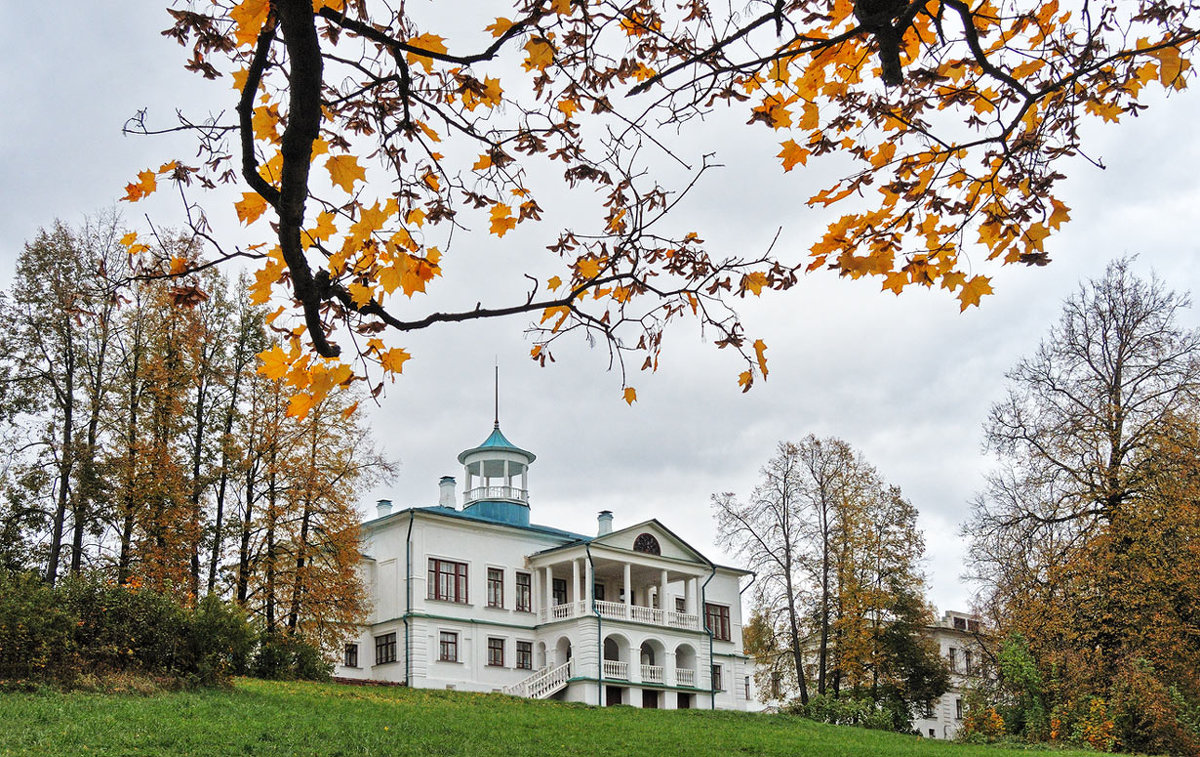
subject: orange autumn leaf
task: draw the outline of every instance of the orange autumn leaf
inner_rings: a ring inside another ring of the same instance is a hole
[[[490,233],[503,237],[508,231],[515,227],[517,219],[511,216],[511,207],[502,203],[495,203],[490,212]]]
[[[790,139],[780,144],[783,148],[777,156],[783,159],[782,164],[785,172],[790,172],[796,164],[805,165],[810,152],[791,139]]]
[[[982,296],[993,293],[989,278],[981,275],[976,275],[964,284],[959,292],[958,297],[961,303],[960,312],[965,311],[967,307],[972,305],[978,306]]]
[[[753,344],[753,348],[755,352],[757,362],[764,379],[768,376],[767,361],[765,355],[767,348],[765,343],[762,339],[758,339]]]
[[[338,155],[331,157],[326,161],[325,166],[330,175],[332,182],[348,193],[352,193],[355,181],[365,181],[365,169],[358,165],[356,156],[350,155]]]
[[[444,54],[448,52],[443,37],[430,33],[426,33],[407,40],[407,44],[428,52]],[[406,53],[407,62],[411,65],[420,64],[428,74],[433,72],[433,59],[427,55],[423,55],[419,52],[410,51]]]
[[[282,379],[286,375],[290,367],[290,361],[286,353],[278,345],[274,345],[271,349],[258,354],[261,364],[257,371],[272,381]]]
[[[623,399],[631,406],[637,399],[637,394],[634,387],[625,387],[623,391]]]
[[[248,225],[252,223],[260,217],[266,210],[268,206],[267,201],[255,192],[247,192],[243,194],[242,199],[234,204],[234,207],[238,218],[243,224]]]
[[[403,365],[406,361],[410,359],[411,355],[404,350],[399,348],[391,348],[380,356],[380,363],[383,368],[390,373],[397,374],[402,373]]]

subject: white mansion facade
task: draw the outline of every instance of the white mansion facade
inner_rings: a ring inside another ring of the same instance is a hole
[[[625,704],[637,707],[746,709],[753,698],[751,661],[743,654],[740,593],[747,571],[714,564],[655,519],[613,531],[611,511],[600,512],[596,534],[590,536],[531,523],[527,479],[535,455],[508,442],[497,424],[485,442],[458,455],[466,476],[460,508],[455,478],[443,477],[439,505],[392,511],[389,501],[380,501],[378,516],[364,524],[363,575],[373,607],[368,623],[345,649],[337,677],[399,682],[415,687],[490,691],[603,705]]]

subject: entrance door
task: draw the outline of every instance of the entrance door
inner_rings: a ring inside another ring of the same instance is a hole
[[[625,690],[623,687],[609,686],[605,686],[605,705],[610,706],[619,705],[624,703],[624,694]]]
[[[645,689],[642,692],[642,708],[655,709],[659,708],[659,693],[657,690]]]

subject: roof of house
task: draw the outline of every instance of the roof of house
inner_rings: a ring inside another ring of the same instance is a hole
[[[563,539],[565,543],[582,542],[589,541],[593,538],[553,527],[535,524],[520,525],[477,516],[471,513],[440,506],[429,506],[407,508],[382,517],[366,521],[363,525],[368,526],[392,519],[407,512],[416,512],[454,519],[469,521],[522,530]]]
[[[526,456],[531,463],[536,459],[536,455],[513,444],[504,436],[497,423],[489,436],[477,447],[465,450],[459,454],[458,459],[459,463],[465,463],[465,458],[474,453],[483,451],[502,450],[515,452]]]

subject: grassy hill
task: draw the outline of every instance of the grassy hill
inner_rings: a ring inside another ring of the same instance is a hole
[[[238,680],[232,689],[185,692],[149,696],[72,693],[0,693],[0,755],[445,755],[523,757],[527,755],[592,755],[676,757],[695,755],[781,755],[794,756],[938,755],[944,757],[977,757],[1014,754],[1009,750],[958,745],[884,733],[822,725],[791,717],[704,711],[651,711],[624,707],[600,708],[467,693]],[[1057,751],[1054,755],[1086,754]]]

